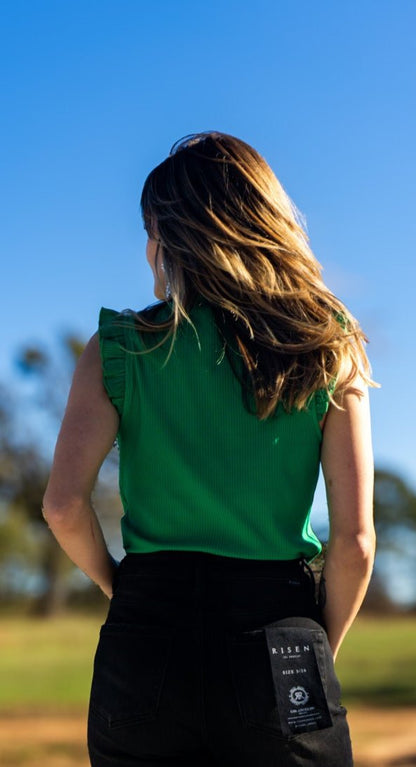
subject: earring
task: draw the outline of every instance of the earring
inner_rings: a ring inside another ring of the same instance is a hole
[[[169,300],[171,297],[171,287],[169,281],[167,277],[166,270],[163,260],[161,262],[161,271],[163,272],[165,279],[165,288],[164,286],[166,300]]]

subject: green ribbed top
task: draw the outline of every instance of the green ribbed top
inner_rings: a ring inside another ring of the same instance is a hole
[[[290,559],[303,556],[311,560],[322,548],[309,523],[310,511],[318,477],[322,436],[319,423],[328,407],[328,395],[321,390],[312,399],[308,410],[286,413],[281,405],[272,418],[261,422],[244,408],[240,384],[229,363],[209,305],[201,301],[192,310],[190,315],[198,334],[199,344],[193,328],[186,321],[180,325],[171,357],[164,368],[171,338],[160,348],[143,355],[133,354],[155,344],[154,334],[145,334],[145,342],[135,326],[134,313],[100,309],[99,330],[104,382],[108,394],[120,417],[118,440],[120,455],[119,483],[124,512],[121,524],[124,545],[127,553],[163,550],[196,550],[232,557],[260,559]],[[168,317],[170,305],[162,302],[157,319]]]

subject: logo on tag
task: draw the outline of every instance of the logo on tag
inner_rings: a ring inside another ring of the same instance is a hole
[[[321,672],[325,657],[324,630],[316,623],[317,629],[295,625],[281,625],[277,622],[264,627],[269,653],[274,690],[282,732],[285,736],[324,729],[332,726],[332,719],[329,711],[326,693]],[[284,652],[276,652],[280,647]]]
[[[297,686],[291,688],[289,692],[289,698],[291,703],[296,706],[301,706],[306,705],[309,699],[309,695],[305,688],[301,686]]]

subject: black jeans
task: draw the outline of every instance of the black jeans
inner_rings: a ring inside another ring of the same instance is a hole
[[[302,561],[283,562],[229,558],[200,552],[162,551],[153,553],[127,555],[116,572],[113,597],[96,652],[88,721],[88,744],[92,767],[145,767],[152,765],[215,767],[350,767],[352,763],[351,747],[345,709],[340,704],[340,688],[334,672],[332,656],[322,624],[311,573]]]

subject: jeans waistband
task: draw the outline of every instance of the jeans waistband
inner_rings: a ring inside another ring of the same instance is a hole
[[[120,569],[125,573],[132,573],[159,571],[186,573],[196,569],[212,572],[219,572],[230,575],[235,574],[255,575],[267,577],[286,576],[294,575],[301,570],[309,569],[307,564],[303,558],[287,560],[251,559],[235,557],[230,557],[199,551],[177,550],[162,550],[148,553],[128,553],[120,564]]]
[[[116,571],[113,583],[113,597],[111,609],[111,621],[120,621],[120,609],[124,617],[122,622],[134,622],[136,615],[150,624],[162,617],[165,622],[173,610],[174,614],[172,620],[186,622],[188,613],[192,622],[195,610],[201,610],[207,615],[221,615],[226,624],[236,622],[236,616],[245,617],[249,623],[273,620],[275,616],[302,615],[316,618],[317,610],[316,588],[314,576],[304,559],[280,560],[264,560],[229,557],[198,551],[161,550],[156,552],[127,554]]]

